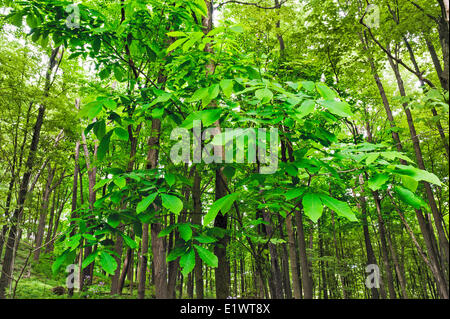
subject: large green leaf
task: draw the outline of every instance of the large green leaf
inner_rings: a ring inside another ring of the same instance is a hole
[[[146,210],[148,207],[155,199],[158,194],[159,193],[154,193],[150,195],[149,195],[139,202],[136,208],[136,213],[138,214]]]
[[[230,98],[233,91],[233,83],[234,81],[230,79],[224,79],[220,81],[220,86],[222,90],[222,91],[227,98]]]
[[[105,271],[109,274],[113,275],[117,267],[117,263],[115,259],[108,253],[104,251],[103,250],[100,254],[100,264]]]
[[[183,208],[183,202],[176,196],[171,195],[167,194],[161,194],[162,204],[165,208],[176,214],[179,214]]]
[[[103,159],[108,151],[111,137],[114,130],[111,130],[103,137],[98,147],[97,153],[97,157],[99,161],[103,160]]]
[[[317,194],[312,193],[308,193],[302,198],[302,203],[305,213],[313,222],[317,222],[317,221],[321,216],[323,212],[323,205],[321,201],[320,196]]]
[[[394,172],[402,175],[406,175],[409,176],[417,181],[424,181],[441,186],[442,186],[442,183],[439,179],[435,174],[416,168],[412,166],[401,165],[397,165],[398,170],[397,168]]]
[[[288,191],[284,194],[283,195],[285,196],[286,200],[290,200],[296,198],[300,196],[304,193],[305,189],[301,188],[296,188]]]
[[[332,100],[327,100],[323,101],[319,101],[319,105],[320,104],[325,107],[328,111],[334,114],[338,115],[342,117],[348,117],[353,115],[349,104],[345,102]]]
[[[380,189],[389,179],[389,175],[385,174],[376,174],[370,178],[368,182],[368,186],[371,190],[375,191]]]
[[[221,211],[223,215],[224,214],[231,208],[231,206],[237,198],[239,194],[240,193],[234,193],[227,195],[219,199],[212,204],[208,212],[204,217],[203,221],[203,225],[207,225],[213,221],[216,217],[219,211]]]
[[[86,267],[94,261],[98,254],[98,251],[96,250],[93,252],[87,257],[83,260],[82,265],[82,269],[86,268]]]
[[[297,115],[296,113],[297,118],[301,119],[310,114],[315,108],[315,102],[311,100],[305,100],[297,110]]]
[[[125,234],[121,234],[121,235],[125,242],[127,246],[131,248],[132,249],[137,249],[138,247],[138,245],[135,240],[132,239],[132,238]]]
[[[358,220],[348,204],[344,202],[338,200],[327,195],[321,194],[320,197],[322,201],[322,203],[335,212],[340,216],[344,217],[351,221],[358,221]]]
[[[337,96],[336,92],[328,87],[328,86],[322,83],[317,83],[316,86],[316,88],[320,95],[326,100],[333,101]]]
[[[171,44],[167,49],[166,52],[168,53],[174,50],[188,40],[187,36],[186,38],[182,38],[178,39]]]
[[[180,266],[182,267],[182,271],[181,272],[183,275],[184,276],[188,275],[194,268],[195,266],[195,253],[194,249],[191,248],[187,253],[181,256],[180,261]]]
[[[414,208],[419,209],[422,207],[427,207],[427,205],[424,201],[424,200],[419,197],[412,192],[408,189],[401,186],[396,186],[395,185],[394,190],[397,195],[401,200],[409,205],[413,206]]]
[[[208,266],[215,268],[218,266],[218,258],[210,251],[209,250],[195,244],[194,245],[195,249],[196,249],[199,256]]]
[[[178,230],[182,239],[185,241],[189,241],[192,237],[192,230],[189,224],[181,224],[179,225],[178,226]]]
[[[272,91],[266,88],[262,89],[260,89],[256,91],[255,92],[255,97],[263,103],[267,103],[271,101],[273,97],[273,95]]]

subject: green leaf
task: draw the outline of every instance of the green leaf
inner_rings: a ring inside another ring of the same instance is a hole
[[[98,251],[97,250],[93,252],[87,257],[83,260],[81,268],[84,269],[93,262],[98,255]]]
[[[397,165],[398,169],[393,172],[409,176],[417,181],[425,181],[442,187],[442,183],[437,176],[432,173],[416,168],[412,166],[401,165]]]
[[[220,88],[219,84],[213,84],[213,85],[209,87],[208,91],[209,97],[210,100],[214,100],[218,95],[220,92]]]
[[[95,184],[94,189],[92,190],[96,190],[103,187],[103,186],[111,181],[110,179],[103,179],[101,180]]]
[[[120,223],[121,218],[120,218],[119,214],[114,213],[110,215],[109,215],[107,219],[107,222],[111,227],[116,228]]]
[[[418,181],[406,175],[400,175],[401,177],[403,186],[410,190],[410,191],[415,192],[418,186]]]
[[[166,173],[164,177],[165,180],[170,187],[173,186],[176,180],[175,175],[168,173]]]
[[[104,99],[106,100],[102,100],[104,106],[110,110],[115,110],[117,107],[117,102],[111,99]]]
[[[106,132],[106,124],[104,120],[100,120],[102,121],[95,122],[93,127],[94,133],[100,141],[102,139]]]
[[[216,217],[219,211],[221,211],[223,215],[224,214],[231,208],[231,206],[237,198],[239,194],[240,193],[233,193],[225,196],[219,199],[212,204],[208,212],[204,217],[203,221],[203,225],[207,225],[213,221]]]
[[[350,206],[346,203],[333,198],[327,195],[321,194],[320,197],[322,203],[335,212],[340,216],[344,217],[351,221],[358,221],[358,220],[351,209]]]
[[[114,184],[116,185],[121,189],[126,186],[126,178],[124,177],[117,177],[113,179]]]
[[[304,81],[302,82],[301,83],[302,87],[306,89],[305,90],[309,91],[309,92],[313,91],[315,87],[315,83],[311,81]]]
[[[217,241],[217,239],[206,235],[201,234],[201,235],[193,237],[194,239],[203,244],[207,244],[212,243]]]
[[[168,53],[174,50],[188,40],[187,36],[186,38],[181,38],[172,43],[167,49],[166,52]]]
[[[21,27],[23,22],[23,16],[21,12],[18,12],[9,17],[11,24],[17,27]]]
[[[184,32],[180,31],[172,31],[174,32],[169,32],[166,34],[170,37],[184,37],[188,35]]]
[[[121,234],[121,235],[125,242],[127,246],[131,248],[131,249],[135,249],[138,248],[138,245],[135,240],[132,239],[132,238],[125,234]]]
[[[423,207],[427,208],[427,204],[424,201],[424,200],[416,195],[408,189],[401,186],[394,186],[394,190],[395,192],[401,200],[407,204],[412,206],[417,209],[419,209]]]
[[[389,179],[389,175],[385,174],[377,174],[373,176],[368,180],[368,186],[371,190],[376,191],[380,189]]]
[[[183,208],[183,203],[178,197],[171,195],[165,194],[161,194],[162,202],[163,207],[164,207],[169,210],[176,214],[179,214]]]
[[[172,94],[167,92],[161,91],[160,93],[159,91],[157,98],[152,101],[148,106],[151,107],[157,104],[157,103],[166,102],[172,97]]]
[[[31,29],[35,29],[38,25],[38,21],[34,15],[33,14],[29,14],[26,18],[26,21],[28,25]]]
[[[115,130],[111,130],[103,137],[98,147],[97,153],[97,157],[99,161],[103,160],[103,159],[108,151],[109,149],[110,140],[111,136],[114,131]]]
[[[156,108],[152,110],[151,114],[152,118],[157,119],[161,119],[164,113],[164,108]]]
[[[182,267],[182,271],[181,272],[183,275],[184,276],[188,275],[194,268],[195,266],[195,251],[192,249],[190,249],[187,253],[180,257],[180,266]]]
[[[82,235],[85,239],[92,241],[95,241],[96,243],[97,239],[97,238],[91,234],[87,233],[86,233]]]
[[[208,266],[215,268],[218,266],[218,258],[210,251],[198,245],[194,244],[195,249],[196,249],[199,256]]]
[[[323,205],[321,201],[319,194],[309,193],[303,197],[302,203],[305,213],[313,222],[317,222],[317,221],[321,216],[323,212]]]
[[[305,190],[302,188],[296,188],[288,191],[284,194],[283,195],[285,196],[286,200],[290,200],[296,198],[300,196],[304,193]]]
[[[263,103],[267,103],[271,101],[273,97],[273,95],[272,91],[266,88],[262,89],[260,89],[256,91],[255,92],[255,97]]]
[[[166,258],[167,263],[168,262],[176,260],[179,257],[185,254],[186,250],[186,247],[182,246],[184,247],[177,247],[170,251],[170,252]]]
[[[353,115],[349,104],[345,102],[339,101],[330,100],[327,100],[323,101],[318,101],[318,103],[324,107],[330,112],[336,115],[338,115],[342,117],[348,117]]]
[[[376,160],[380,155],[380,153],[371,153],[367,155],[366,160],[366,165],[369,165],[376,161]]]
[[[220,81],[220,87],[222,90],[222,91],[227,98],[230,98],[233,92],[233,83],[234,81],[230,79],[224,79]]]
[[[65,252],[58,257],[56,258],[55,262],[53,262],[52,266],[52,270],[53,274],[56,274],[60,268],[62,264],[66,261],[67,255],[69,251],[70,250],[66,250]]]
[[[209,109],[201,111],[201,119],[204,126],[207,127],[211,125],[216,122],[220,118],[222,111],[222,109]]]
[[[296,111],[297,111],[296,117],[300,119],[301,119],[310,114],[315,108],[315,102],[311,100],[305,100],[301,105]]]
[[[319,94],[326,100],[330,101],[334,101],[334,100],[337,96],[336,92],[328,87],[328,86],[322,83],[317,83],[316,86],[316,88]]]
[[[115,259],[108,253],[104,251],[103,250],[100,254],[100,264],[105,271],[109,274],[113,275],[117,267],[117,263]]]
[[[198,88],[194,93],[187,101],[191,103],[194,102],[200,101],[201,100],[206,96],[208,95],[208,88]]]
[[[240,25],[236,25],[229,27],[229,30],[237,33],[241,33],[244,32],[244,28]]]
[[[128,141],[129,137],[129,135],[128,131],[123,128],[119,127],[116,127],[114,130],[115,135],[121,140],[126,141]]]
[[[179,225],[178,226],[178,230],[182,239],[185,241],[189,241],[192,237],[192,230],[189,224],[181,224]]]
[[[153,203],[153,202],[158,194],[159,193],[154,193],[146,197],[141,201],[138,204],[136,208],[136,213],[139,214],[147,209],[150,204]]]

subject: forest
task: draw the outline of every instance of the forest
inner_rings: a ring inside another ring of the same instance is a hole
[[[449,299],[449,0],[435,0],[0,0],[0,299]]]

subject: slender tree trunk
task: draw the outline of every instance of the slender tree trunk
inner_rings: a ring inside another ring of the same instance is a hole
[[[305,235],[303,225],[303,219],[301,211],[299,211],[296,217],[297,227],[297,237],[299,252],[301,271],[301,275],[304,294],[304,299],[313,299],[313,289],[312,280],[310,276],[310,273],[308,265],[308,260],[307,256],[306,249]]]
[[[194,224],[201,225],[202,210],[201,197],[201,177],[196,167],[194,175],[194,181],[192,191],[193,206],[193,210],[192,223]],[[202,268],[203,269],[202,261],[196,253],[196,258],[194,272],[195,281],[196,297],[198,299],[204,299],[203,274]]]
[[[294,292],[294,299],[302,299],[302,293],[300,285],[300,277],[298,271],[298,259],[297,252],[295,244],[295,237],[292,225],[292,214],[288,214],[286,218],[286,227],[288,238],[289,253],[292,277],[292,280]]]

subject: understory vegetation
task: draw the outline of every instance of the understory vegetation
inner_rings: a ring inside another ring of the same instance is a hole
[[[0,299],[120,298],[197,299],[230,298],[309,299],[448,299],[449,287],[449,24],[448,1],[438,0],[245,0],[241,1],[179,0],[40,0],[14,1],[0,0]]]

